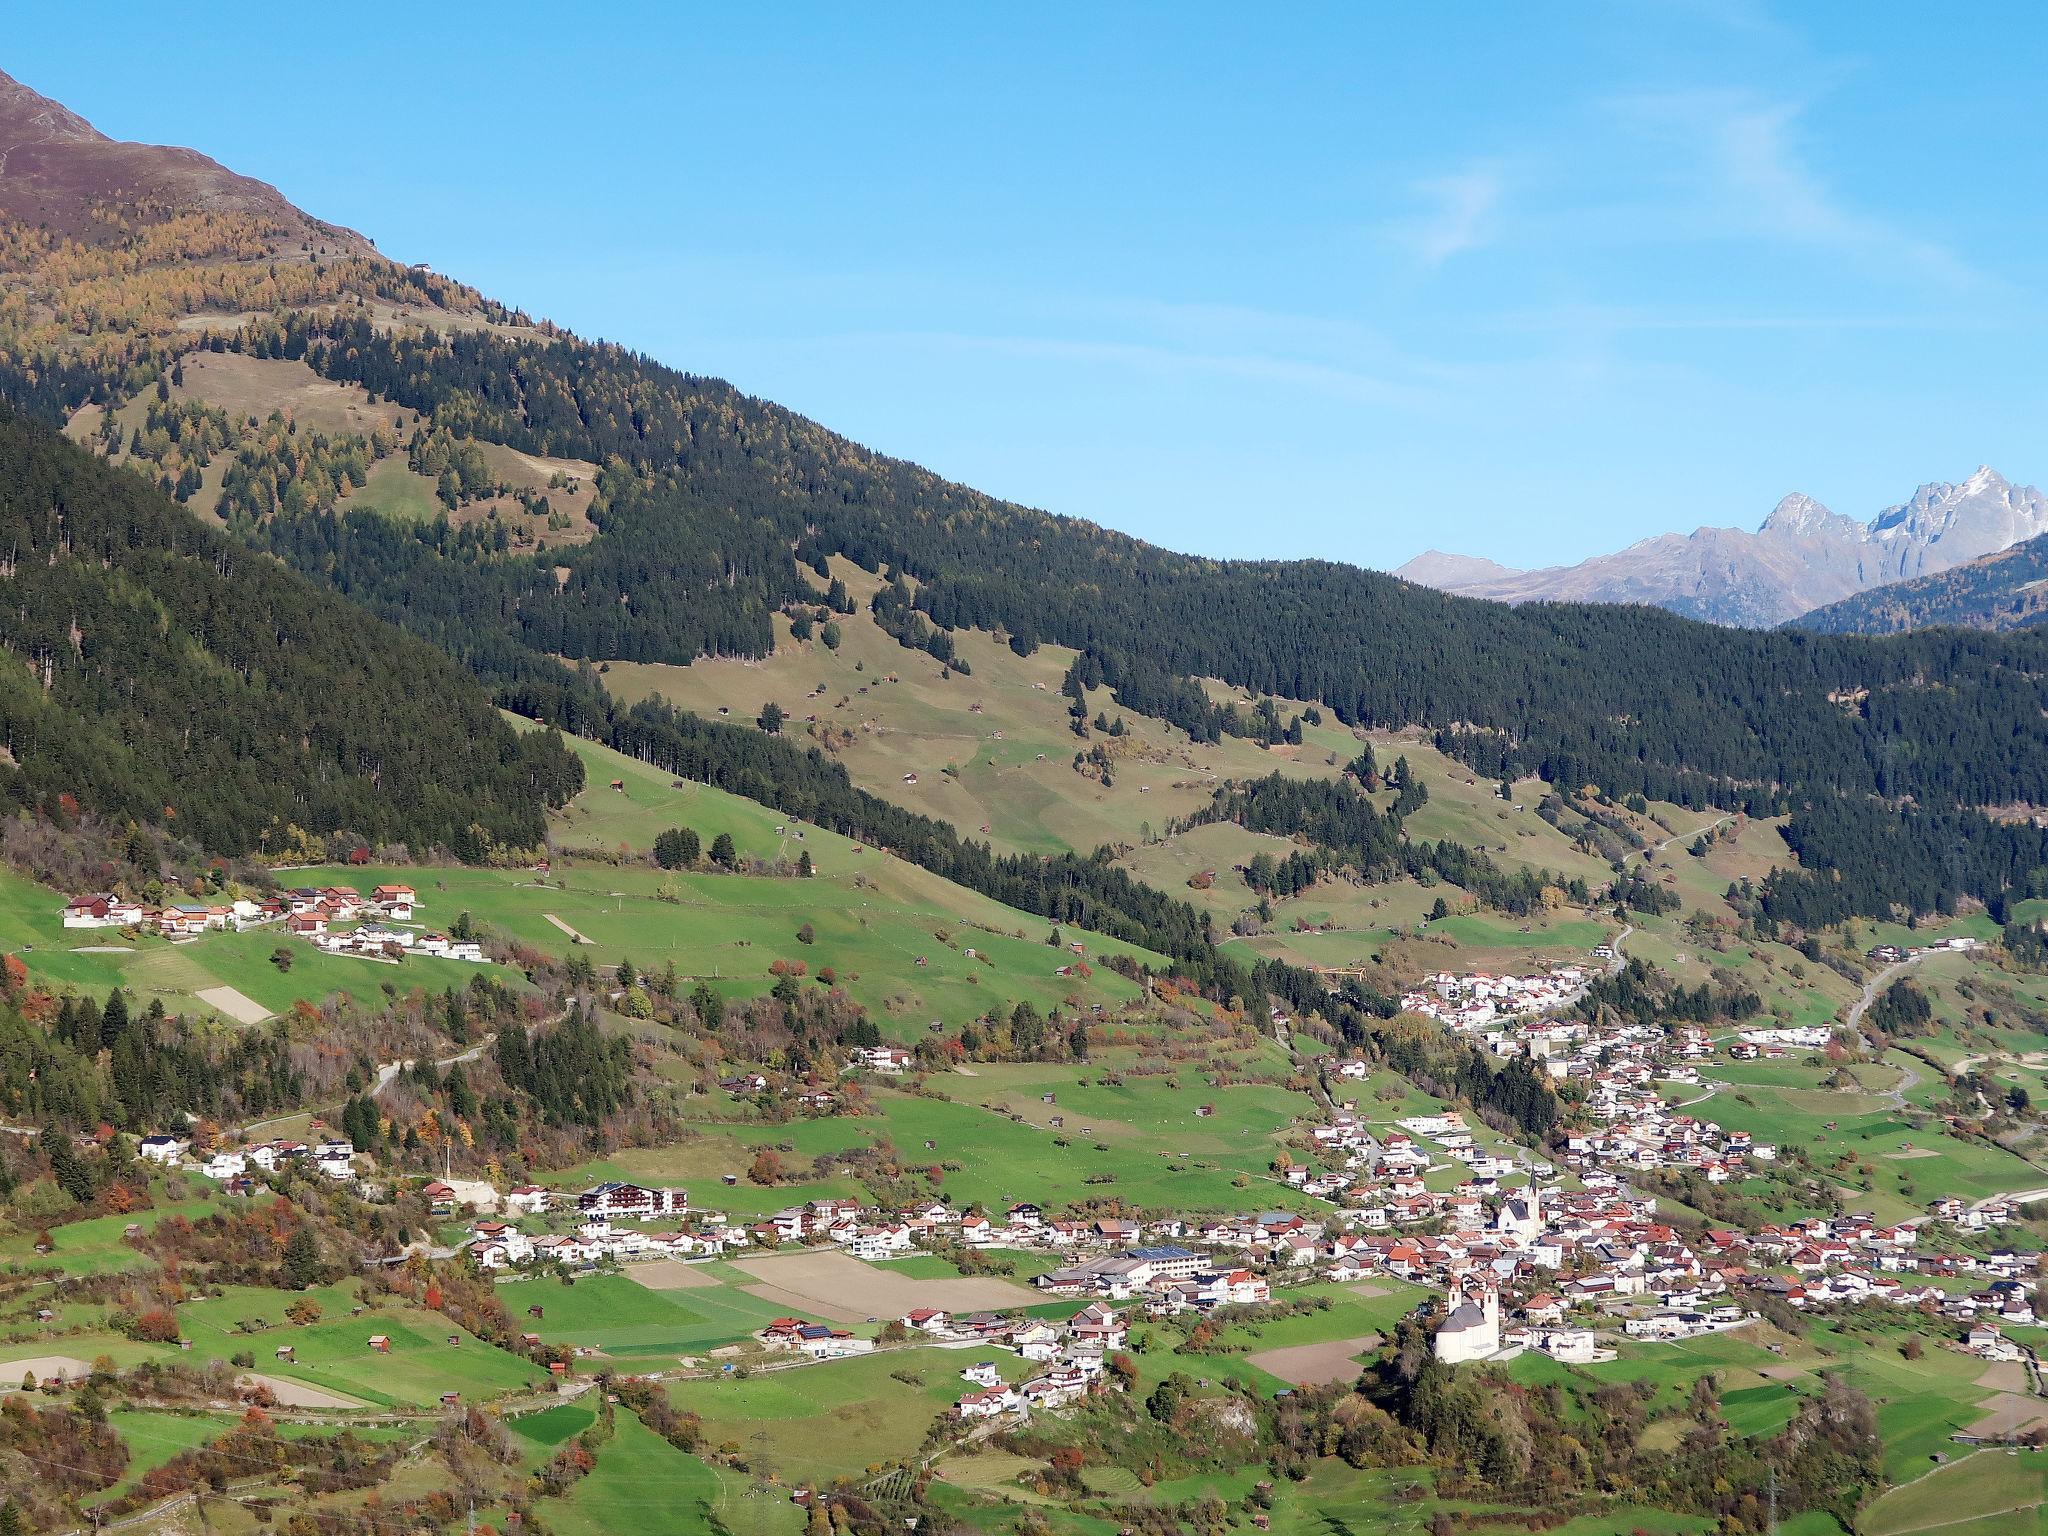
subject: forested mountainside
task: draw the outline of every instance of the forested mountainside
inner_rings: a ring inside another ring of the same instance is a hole
[[[1950,570],[1881,588],[1812,611],[1792,621],[1789,627],[1827,634],[1889,635],[1941,625],[2003,632],[2048,622],[2048,534]]]
[[[829,616],[828,555],[892,574],[876,612],[892,633],[944,659],[960,626],[1002,631],[1023,654],[1045,641],[1075,647],[1126,707],[1168,719],[1201,739],[1262,726],[1212,702],[1195,678],[1322,704],[1356,726],[1423,725],[1475,769],[1662,799],[1795,814],[1788,831],[1809,868],[1772,877],[1765,910],[1801,923],[2038,886],[2042,835],[1982,819],[1975,806],[2048,801],[2048,635],[1925,635],[1886,640],[1725,631],[1636,607],[1536,604],[1510,610],[1325,561],[1215,561],[1180,555],[1092,525],[999,501],[864,448],[783,408],[624,350],[569,338],[454,283],[253,213],[134,201],[112,183],[70,186],[88,224],[123,229],[121,240],[84,243],[8,224],[0,251],[0,389],[222,520],[230,531],[459,657],[511,704],[572,699],[583,716],[603,710],[554,660],[687,662],[702,655],[760,655],[772,647],[778,610],[815,622]],[[329,433],[207,397],[208,379],[272,368],[392,415],[372,431]],[[427,504],[398,507],[372,494],[377,477],[409,479]],[[507,483],[504,455],[539,477]]]
[[[0,649],[0,725],[6,749],[0,788],[7,802],[67,819],[81,811],[164,826],[218,854],[289,851],[303,834],[446,848],[478,858],[492,845],[535,847],[544,840],[545,811],[581,786],[581,765],[553,733],[515,736],[474,681],[443,654],[215,531],[132,475],[107,466],[55,434],[0,406]]]
[[[1798,810],[1794,826],[1810,862],[1842,878],[1780,875],[1770,895],[1784,915],[1804,922],[2028,884],[2044,857],[2039,835],[1981,821],[1966,807],[2048,798],[2048,636],[1927,635],[1883,642],[1723,630],[1649,610],[1596,605],[1502,606],[1455,598],[1333,562],[1219,562],[1175,554],[1093,526],[1000,502],[863,449],[781,408],[612,347],[474,331],[389,333],[349,315],[295,316],[237,343],[305,363],[451,428],[528,451],[605,462],[596,539],[580,548],[523,556],[502,551],[475,528],[397,525],[364,513],[269,519],[258,533],[289,560],[457,650],[501,683],[516,654],[686,662],[700,653],[761,654],[774,610],[825,607],[801,565],[836,553],[916,579],[900,593],[929,627],[1002,629],[1024,651],[1045,640],[1083,649],[1126,704],[1206,735],[1244,726],[1189,680],[1208,675],[1260,692],[1321,701],[1351,724],[1436,726],[1447,749],[1490,774],[1513,771],[1688,803]]]

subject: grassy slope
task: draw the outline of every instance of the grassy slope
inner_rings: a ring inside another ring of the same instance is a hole
[[[480,968],[467,963],[417,957],[396,968],[326,955],[271,928],[239,933],[213,933],[187,943],[174,944],[150,934],[131,939],[116,929],[65,930],[60,919],[65,896],[0,866],[0,928],[28,966],[31,976],[56,988],[100,995],[119,987],[137,1004],[161,999],[170,1011],[201,1019],[214,1013],[196,994],[218,986],[231,986],[273,1012],[283,1012],[300,998],[316,1002],[337,992],[370,998],[384,983],[435,990],[467,984]],[[280,971],[269,958],[280,945],[289,945],[294,958],[290,971]],[[326,872],[340,882],[367,886],[360,874],[338,869]],[[431,908],[421,916],[444,920],[449,915]]]

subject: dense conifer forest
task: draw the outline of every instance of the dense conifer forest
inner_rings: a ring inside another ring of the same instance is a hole
[[[131,474],[115,470],[24,418],[5,412],[0,417],[0,638],[11,663],[0,670],[0,729],[7,749],[0,784],[5,801],[68,820],[82,812],[167,826],[218,855],[284,850],[298,831],[483,856],[491,847],[532,848],[545,838],[545,810],[581,787],[581,764],[551,732],[521,737],[504,724],[479,686],[443,654],[214,531]]]

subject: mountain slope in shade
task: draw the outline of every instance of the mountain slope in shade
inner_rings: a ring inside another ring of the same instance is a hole
[[[1939,625],[2002,631],[2048,622],[2048,534],[1951,569],[1881,587],[1807,613],[1792,621],[1792,627],[1824,633],[1890,634]]]
[[[581,787],[579,764],[560,741],[514,734],[473,679],[446,656],[204,523],[137,478],[0,405],[0,743],[0,815],[27,808],[67,820],[81,811],[164,826],[226,856],[294,846],[291,826],[321,837],[455,849],[480,858],[492,843],[527,850],[545,841],[547,811]]]
[[[216,211],[257,215],[274,221],[293,238],[322,237],[353,251],[368,250],[368,243],[352,232],[307,217],[272,186],[231,171],[193,149],[115,141],[64,107],[0,72],[0,217],[40,226],[89,244],[114,236],[119,228],[93,219],[94,208],[117,205],[131,221],[153,222],[183,214]]]
[[[1961,483],[1930,483],[1865,524],[1832,511],[1807,495],[1786,496],[1754,533],[1728,528],[1702,528],[1689,535],[1664,534],[1576,565],[1494,576],[1467,570],[1452,557],[1423,557],[1398,573],[1438,589],[1514,603],[1543,600],[1643,603],[1723,624],[1770,626],[1883,585],[1947,570],[2048,531],[2048,498],[2032,487],[2016,487],[1986,466]]]

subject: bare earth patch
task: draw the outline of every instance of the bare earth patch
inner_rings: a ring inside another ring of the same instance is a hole
[[[1809,1374],[1807,1367],[1788,1363],[1765,1366],[1758,1369],[1758,1374],[1768,1380],[1783,1382],[1798,1380]]]
[[[1019,1308],[1042,1300],[1036,1292],[1001,1278],[915,1279],[874,1267],[839,1252],[807,1252],[733,1261],[732,1266],[762,1283],[745,1287],[748,1293],[799,1312],[808,1311],[843,1323],[898,1317],[918,1307],[933,1307],[955,1312]]]
[[[237,1379],[239,1384],[246,1387],[260,1386],[267,1388],[278,1404],[290,1407],[322,1409],[356,1409],[367,1405],[361,1400],[286,1378],[258,1373],[245,1373]]]
[[[2026,1394],[2028,1382],[2025,1366],[2021,1361],[2006,1361],[1990,1364],[1976,1379],[1975,1384],[2001,1392]]]
[[[1381,1335],[1374,1333],[1347,1339],[1261,1351],[1246,1356],[1249,1363],[1284,1381],[1303,1386],[1315,1386],[1353,1379],[1360,1372],[1355,1357],[1381,1343]]]
[[[1910,1160],[1939,1157],[1943,1155],[1940,1150],[1932,1148],[1915,1148],[1884,1155],[1890,1160]]]
[[[216,986],[198,991],[195,995],[202,1002],[242,1024],[258,1024],[271,1017],[271,1011],[231,986]]]
[[[2048,1424],[2048,1403],[2018,1393],[2002,1392],[1986,1401],[1984,1416],[1967,1427],[1973,1434],[2002,1437],[2018,1435],[2037,1425]]]
[[[716,1286],[721,1282],[709,1272],[708,1266],[671,1259],[634,1263],[626,1272],[628,1276],[648,1289],[662,1291]]]
[[[54,1377],[70,1380],[81,1379],[90,1374],[90,1364],[74,1357],[55,1355],[45,1355],[0,1363],[0,1390],[18,1387],[26,1374],[33,1374],[39,1383]]]

